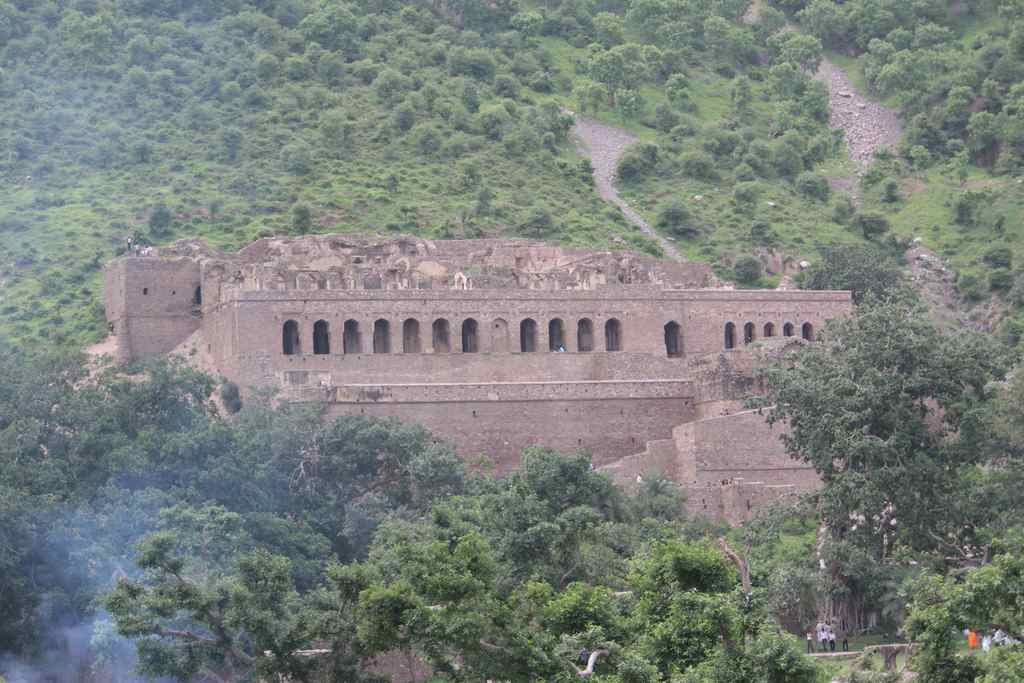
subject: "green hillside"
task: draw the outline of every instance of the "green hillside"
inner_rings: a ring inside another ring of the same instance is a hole
[[[0,179],[0,333],[16,342],[85,344],[103,336],[98,270],[132,238],[156,244],[198,236],[219,247],[236,248],[261,235],[314,232],[409,233],[432,237],[531,236],[577,245],[661,250],[595,194],[587,162],[577,157],[562,106],[634,131],[642,141],[620,169],[622,193],[690,257],[710,261],[728,278],[740,257],[770,249],[795,259],[815,259],[821,247],[864,242],[864,225],[828,183],[853,175],[840,137],[827,130],[828,98],[824,86],[808,78],[822,55],[820,41],[787,28],[783,13],[763,5],[753,20],[746,0],[599,0],[464,2],[397,0],[349,3],[326,0],[77,0],[67,3],[0,0]],[[917,149],[923,126],[914,117],[903,154],[874,173],[861,210],[886,217],[892,230],[870,235],[891,255],[918,236],[968,274],[963,289],[975,300],[1014,288],[1013,263],[991,277],[984,257],[995,244],[1014,250],[1023,198],[1009,132],[982,150],[970,136],[922,156]],[[987,6],[968,18],[936,15],[920,31],[964,36],[949,49],[991,63],[988,30],[1012,48],[1017,33],[992,19],[999,8]],[[915,55],[932,43],[904,39],[928,13],[907,17],[891,13],[895,41]],[[845,29],[841,35],[820,34],[826,46],[857,52],[865,38]],[[873,51],[849,62],[867,86],[878,88]],[[778,2],[809,33],[821,32],[800,1]],[[944,104],[931,94],[899,103],[929,115]],[[994,117],[1010,129],[1009,90]],[[774,284],[754,272],[745,279],[753,286]],[[899,197],[882,194],[889,180],[899,183]],[[991,66],[1009,79],[1015,70]]]

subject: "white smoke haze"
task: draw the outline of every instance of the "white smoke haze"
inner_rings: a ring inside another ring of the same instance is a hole
[[[47,631],[42,641],[39,655],[29,660],[0,652],[0,683],[154,683],[174,683],[170,678],[150,679],[136,673],[137,658],[133,642],[119,635],[113,623],[105,613],[100,613],[95,618],[72,626],[54,627]]]

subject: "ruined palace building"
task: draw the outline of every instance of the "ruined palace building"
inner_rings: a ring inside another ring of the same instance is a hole
[[[262,239],[234,254],[214,252],[197,242],[182,242],[146,256],[130,254],[112,261],[105,270],[105,307],[119,359],[143,358],[176,352],[247,390],[275,387],[283,399],[325,403],[328,415],[392,416],[420,424],[455,444],[461,455],[490,458],[499,474],[515,467],[523,449],[535,445],[591,452],[595,465],[628,482],[655,469],[684,486],[691,511],[737,523],[767,501],[818,485],[813,469],[787,457],[779,438],[781,426],[770,427],[759,413],[743,410],[742,398],[758,391],[753,369],[765,357],[812,341],[827,321],[851,310],[850,292],[711,289],[713,278],[706,264],[668,262],[633,253],[573,249],[520,240],[428,240],[406,237],[386,241],[329,235]]]

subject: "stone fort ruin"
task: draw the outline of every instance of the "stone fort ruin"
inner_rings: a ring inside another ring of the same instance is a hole
[[[738,523],[764,502],[817,485],[813,469],[787,458],[778,435],[758,413],[742,410],[742,398],[757,390],[753,370],[765,355],[812,340],[827,320],[851,310],[849,292],[712,289],[715,280],[706,264],[666,262],[633,253],[570,249],[533,241],[505,240],[432,241],[406,237],[385,241],[338,235],[262,239],[233,254],[215,252],[196,242],[179,243],[147,256],[130,255],[113,260],[105,270],[105,310],[119,359],[142,358],[177,352],[243,387],[274,387],[288,400],[326,403],[328,415],[392,416],[422,424],[438,436],[452,440],[462,455],[488,457],[499,474],[515,467],[522,449],[531,445],[590,450],[596,465],[627,482],[658,469],[685,486],[691,511]]]

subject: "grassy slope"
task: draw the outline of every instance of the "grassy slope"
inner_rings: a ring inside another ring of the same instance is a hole
[[[81,344],[98,340],[104,333],[99,295],[99,269],[135,230],[144,232],[148,209],[162,196],[177,216],[171,231],[157,241],[199,236],[215,246],[234,250],[259,236],[290,231],[289,208],[298,200],[314,207],[314,230],[387,234],[401,231],[428,236],[516,235],[524,215],[535,205],[549,206],[561,229],[553,238],[576,245],[657,249],[577,177],[575,150],[563,143],[556,154],[508,155],[501,144],[474,135],[471,149],[454,159],[444,155],[424,156],[412,148],[407,135],[381,136],[377,121],[389,113],[376,103],[373,88],[349,81],[343,90],[330,91],[326,106],[342,106],[356,125],[353,145],[336,159],[317,158],[313,173],[298,177],[283,170],[278,150],[296,134],[316,146],[316,111],[281,104],[294,95],[293,85],[282,81],[266,90],[275,103],[272,110],[242,113],[237,124],[246,132],[240,162],[228,163],[221,157],[218,127],[198,128],[190,144],[155,145],[153,162],[104,168],[78,163],[62,164],[45,178],[8,174],[0,204],[0,332],[22,341],[45,339]],[[751,251],[750,224],[754,218],[770,220],[774,234],[771,246],[792,257],[812,259],[820,246],[862,241],[858,235],[831,221],[831,205],[796,194],[790,183],[776,179],[759,181],[764,191],[752,206],[740,206],[731,198],[732,179],[706,183],[674,170],[623,188],[624,195],[653,222],[658,205],[680,198],[710,230],[699,238],[678,242],[688,257],[712,261],[725,274],[734,256]],[[1014,178],[990,178],[976,171],[967,185],[988,187],[992,194],[976,226],[967,231],[953,224],[951,204],[959,185],[935,168],[920,179],[904,181],[906,199],[895,206],[884,205],[869,191],[865,205],[888,213],[897,236],[918,237],[961,269],[985,276],[978,258],[993,243],[1019,244],[1024,191]],[[712,124],[730,115],[729,80],[694,63],[689,75],[697,120]],[[544,38],[540,46],[551,55],[558,87],[551,95],[522,88],[521,105],[552,100],[574,109],[568,88],[575,71],[572,60],[585,52],[557,38]],[[744,121],[763,134],[773,105],[764,81],[754,81],[753,113]],[[658,141],[657,133],[636,120],[623,121],[617,113],[601,111],[597,118],[629,129],[645,140]],[[495,193],[493,212],[462,220],[481,185]],[[833,178],[850,175],[850,163],[837,157],[816,169]],[[642,91],[648,115],[665,95],[649,84]],[[466,165],[480,171],[480,186],[468,187],[459,178]],[[997,215],[1006,215],[1004,238],[997,237],[992,226]],[[980,21],[964,28],[965,40],[983,29]],[[843,61],[857,78],[855,59]],[[772,286],[777,279],[765,278],[761,285]]]
[[[1016,263],[1024,259],[1024,253],[1018,248],[1024,241],[1024,184],[1019,177],[994,175],[983,169],[972,167],[967,181],[962,185],[951,168],[943,165],[936,165],[924,172],[906,172],[900,180],[902,200],[892,205],[881,202],[878,188],[868,190],[864,196],[866,208],[882,212],[890,218],[894,235],[907,239],[920,239],[923,244],[947,260],[958,273],[976,278],[985,285],[989,269],[982,260],[983,253],[994,246],[1009,246],[1014,253]],[[966,15],[953,25],[960,43],[969,45],[984,33],[1001,26],[1001,20],[992,12],[976,15]],[[955,224],[953,204],[956,198],[967,190],[983,191],[987,195],[973,225],[966,227]],[[848,71],[855,86],[868,93],[863,73],[862,59],[830,53],[830,59]],[[890,106],[898,106],[893,97],[883,102]],[[995,223],[1003,217],[1003,228],[998,230]]]
[[[7,179],[8,192],[0,198],[0,220],[15,228],[0,229],[0,261],[4,266],[0,305],[0,332],[24,341],[47,339],[81,344],[98,340],[103,334],[99,269],[134,231],[145,234],[148,210],[160,199],[169,205],[177,218],[168,234],[153,237],[158,244],[182,237],[200,237],[218,248],[237,249],[258,236],[290,232],[289,208],[299,200],[314,207],[314,230],[386,234],[400,231],[434,237],[523,234],[517,227],[527,210],[541,203],[557,215],[559,242],[596,247],[626,246],[654,251],[658,249],[622,219],[617,209],[602,203],[575,172],[577,157],[572,145],[562,145],[557,154],[510,156],[500,144],[477,136],[471,141],[475,149],[456,159],[418,154],[405,135],[382,136],[376,122],[389,113],[377,103],[373,88],[349,81],[342,92],[331,92],[326,106],[343,106],[357,127],[353,144],[337,159],[316,159],[312,174],[297,177],[282,169],[278,150],[295,136],[316,145],[316,112],[286,105],[296,86],[280,81],[266,89],[274,104],[272,111],[241,111],[239,125],[246,133],[239,162],[227,163],[220,152],[220,128],[209,125],[188,133],[191,139],[155,146],[152,163],[99,168],[84,163],[61,165],[46,178],[13,175]],[[651,219],[656,205],[670,195],[704,194],[707,203],[694,208],[702,219],[720,226],[708,238],[681,245],[691,258],[714,260],[741,247],[749,218],[730,207],[728,198],[712,185],[675,176],[626,189],[627,196]],[[786,250],[810,257],[821,238],[816,214],[826,214],[779,185],[770,184],[762,202],[777,201],[771,216]],[[551,56],[559,89],[548,95],[522,88],[523,105],[551,100],[573,108],[568,86],[576,72],[572,60],[585,52],[559,39],[546,38],[540,44]],[[694,66],[690,87],[700,121],[715,122],[730,113],[729,80]],[[467,188],[458,178],[462,168],[471,165],[480,170],[481,184],[495,193],[493,214],[463,223],[460,218],[472,205],[479,186]],[[613,112],[602,111],[598,118],[631,130],[644,140],[655,140],[656,132],[636,120],[626,121]],[[642,90],[648,114],[665,97],[659,88],[647,84]],[[764,115],[770,104],[755,101],[755,108]]]
[[[532,208],[543,205],[557,220],[559,242],[578,245],[658,250],[656,246],[602,201],[577,172],[578,157],[571,144],[563,142],[555,154],[543,151],[512,155],[499,143],[480,135],[466,135],[468,149],[458,154],[421,154],[411,142],[411,134],[381,134],[390,112],[378,102],[373,88],[349,79],[344,88],[330,92],[325,106],[341,107],[355,124],[354,142],[335,158],[315,156],[313,172],[299,177],[284,170],[280,157],[281,146],[297,138],[318,147],[317,108],[287,106],[297,87],[282,80],[265,88],[274,106],[260,111],[239,110],[236,121],[246,137],[237,163],[224,160],[219,126],[202,126],[154,147],[151,163],[125,163],[103,168],[73,159],[67,149],[50,155],[62,157],[47,175],[31,175],[31,164],[4,176],[5,191],[0,197],[0,334],[28,344],[40,340],[85,344],[105,335],[100,297],[100,269],[134,233],[147,234],[147,217],[152,206],[162,199],[176,216],[168,233],[148,236],[158,243],[197,236],[217,247],[236,249],[260,236],[291,231],[290,207],[299,200],[313,206],[315,232],[410,233],[431,237],[526,234],[519,227]],[[481,186],[494,193],[491,212],[474,216],[470,210]],[[106,103],[78,113],[83,128],[102,115]],[[481,179],[476,184],[463,181],[463,170],[474,167]],[[520,103],[524,108],[541,97],[523,88]],[[480,98],[484,107],[494,98],[485,90]]]

